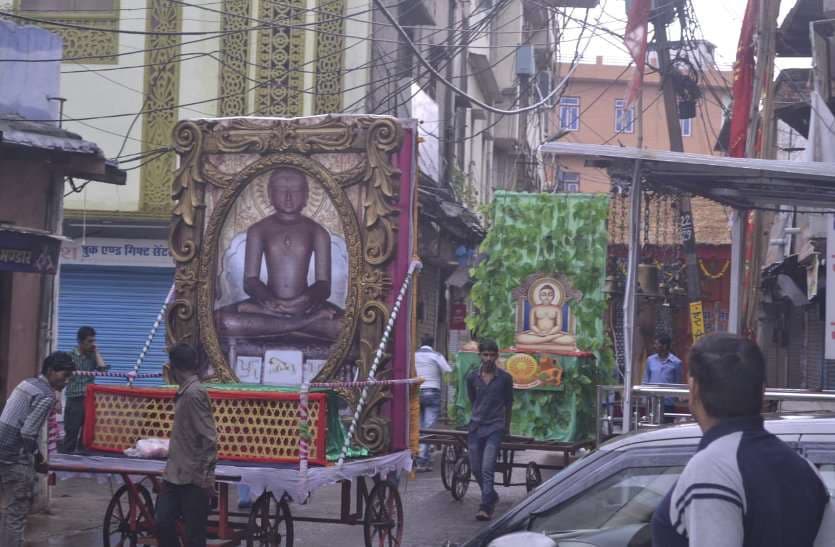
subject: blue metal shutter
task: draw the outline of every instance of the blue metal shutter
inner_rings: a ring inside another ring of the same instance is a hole
[[[98,267],[65,265],[61,267],[58,317],[58,349],[71,350],[76,344],[77,329],[84,324],[95,328],[100,352],[113,371],[130,372],[133,368],[173,281],[174,270],[166,268],[130,268]],[[146,355],[140,372],[160,372],[163,364],[167,361],[164,320],[157,331],[151,347]],[[120,378],[101,378],[96,381],[102,384],[124,385],[126,381]],[[153,386],[162,384],[162,379],[141,379],[135,385]]]

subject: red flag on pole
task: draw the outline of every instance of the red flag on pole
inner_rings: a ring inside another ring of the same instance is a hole
[[[635,63],[635,67],[632,80],[627,88],[626,106],[630,105],[637,99],[642,87],[646,56],[649,19],[651,0],[634,0],[629,10],[624,40],[626,47]]]
[[[732,93],[733,102],[729,136],[729,155],[733,157],[745,157],[745,153],[751,105],[753,98],[753,83],[755,68],[755,62],[754,58],[755,48],[754,38],[758,10],[759,0],[748,0],[747,6],[743,20],[734,69]]]

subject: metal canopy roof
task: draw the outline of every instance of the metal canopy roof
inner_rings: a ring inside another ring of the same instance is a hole
[[[642,172],[647,183],[660,189],[665,187],[702,196],[726,205],[741,208],[771,207],[782,205],[824,208],[835,208],[835,163],[787,161],[724,157],[613,146],[553,142],[541,145],[541,152],[564,156],[585,157],[587,165],[610,169],[610,173],[631,174],[634,160],[640,159]]]

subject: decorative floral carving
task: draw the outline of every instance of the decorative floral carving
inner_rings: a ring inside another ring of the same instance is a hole
[[[354,145],[355,136],[352,126],[348,123],[337,118],[324,117],[321,121],[311,124],[266,124],[261,120],[238,119],[221,126],[217,126],[214,133],[218,149],[226,153],[236,153],[295,152],[305,154],[314,152],[341,151]]]
[[[368,299],[373,300],[378,300],[391,288],[391,277],[384,272],[379,270],[373,270],[363,273],[362,280],[363,296]]]
[[[328,114],[342,111],[342,82],[344,58],[344,26],[345,0],[319,0],[318,4],[316,44],[316,60],[314,110],[316,114]]]
[[[175,107],[178,101],[180,70],[179,72],[180,38],[177,34],[149,34],[146,38],[145,68],[142,137],[142,150],[146,153],[169,144],[172,132],[177,121],[177,111]],[[169,212],[171,205],[171,174],[175,171],[176,159],[173,153],[167,153],[142,165],[141,174],[140,206],[143,212],[161,214]],[[149,0],[147,10],[147,28],[155,32],[176,33],[181,31],[181,5],[167,0]]]
[[[259,85],[256,91],[256,112],[263,115],[276,116],[299,116],[303,114],[304,62],[305,30],[307,4],[306,0],[287,0],[283,1],[260,1],[259,19],[263,21],[274,21],[275,24],[259,31],[257,52],[258,74],[257,80],[264,83]]]
[[[250,32],[235,32],[247,28],[250,24],[251,0],[224,0],[221,17],[222,33],[220,40],[220,47],[221,55],[218,112],[219,116],[243,116],[249,112],[247,97],[247,75],[249,58]]]
[[[63,43],[63,58],[85,58],[79,62],[86,64],[116,64],[119,47],[117,32],[101,32],[43,24],[43,28],[61,36]],[[87,27],[97,27],[112,30],[118,30],[119,24],[118,17],[88,19],[66,18],[50,18],[59,22],[64,22]]]

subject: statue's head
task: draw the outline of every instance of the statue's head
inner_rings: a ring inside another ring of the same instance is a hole
[[[541,300],[542,304],[548,305],[552,304],[555,298],[555,293],[554,288],[549,285],[543,285],[539,292],[540,302]]]
[[[292,168],[277,168],[270,175],[268,187],[270,200],[272,204],[278,212],[290,214],[301,212],[307,203],[309,187],[305,175],[301,172]]]

